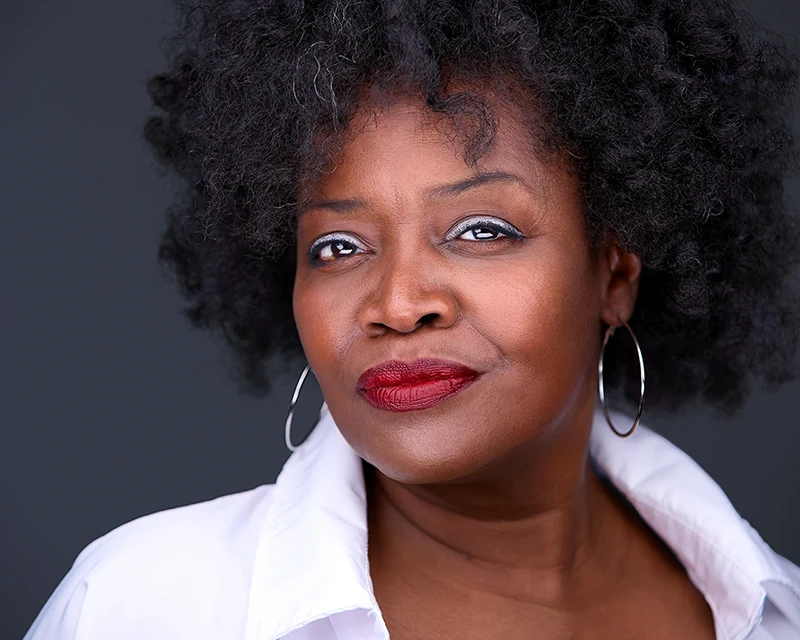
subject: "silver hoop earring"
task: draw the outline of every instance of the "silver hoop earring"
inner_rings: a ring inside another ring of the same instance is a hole
[[[290,452],[296,451],[303,444],[296,446],[291,443],[291,430],[294,410],[302,387],[308,374],[311,370],[310,365],[307,365],[302,372],[294,390],[287,415],[285,427],[285,443]]]
[[[603,359],[607,343],[614,334],[617,327],[609,326],[606,331],[600,356],[598,367],[598,372],[599,376],[598,381],[600,401],[608,424],[612,431],[620,437],[625,438],[633,434],[639,423],[643,409],[645,386],[645,371],[642,351],[634,333],[626,321],[622,326],[626,328],[630,334],[636,348],[638,357],[640,374],[640,398],[636,417],[631,428],[626,432],[619,432],[612,422],[606,403],[605,398],[603,374]]]

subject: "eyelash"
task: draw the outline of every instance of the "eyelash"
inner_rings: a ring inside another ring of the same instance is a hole
[[[483,240],[464,240],[473,243],[481,243],[490,242],[505,238],[516,240],[524,240],[524,235],[511,225],[493,218],[483,218],[471,217],[455,225],[447,235],[446,242],[454,240],[468,231],[479,229],[487,229],[502,234],[500,237]],[[320,265],[336,261],[339,259],[327,260],[322,260],[316,257],[319,251],[338,242],[359,249],[364,250],[351,240],[352,235],[341,233],[331,233],[320,238],[314,242],[309,250],[309,258],[313,264]]]
[[[525,238],[517,229],[508,223],[492,218],[471,217],[455,225],[448,234],[447,240],[455,239],[467,231],[479,228],[489,229],[501,233],[507,238],[519,240]],[[480,242],[480,240],[470,240],[467,242]]]

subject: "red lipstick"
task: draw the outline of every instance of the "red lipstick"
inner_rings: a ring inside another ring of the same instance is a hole
[[[460,363],[437,359],[419,359],[409,363],[396,360],[383,362],[363,372],[358,380],[357,391],[367,402],[379,409],[395,412],[415,411],[428,408],[456,394],[474,382],[481,375],[476,371]]]

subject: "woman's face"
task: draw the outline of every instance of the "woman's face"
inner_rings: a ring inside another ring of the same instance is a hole
[[[410,483],[456,481],[508,461],[513,455],[541,445],[551,434],[569,431],[578,416],[592,415],[603,320],[616,325],[632,311],[638,272],[629,255],[608,244],[596,255],[590,251],[576,178],[562,168],[541,162],[527,133],[506,108],[498,111],[500,127],[489,151],[471,168],[443,123],[413,101],[405,99],[374,118],[360,115],[351,125],[359,132],[336,159],[334,171],[306,192],[312,194],[298,221],[298,256],[293,305],[301,342],[335,421],[349,444],[367,461],[394,480]],[[446,360],[445,364],[420,360]]]

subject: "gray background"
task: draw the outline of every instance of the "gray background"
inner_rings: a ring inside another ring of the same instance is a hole
[[[163,69],[159,39],[171,29],[172,9],[168,0],[0,0],[0,381],[0,639],[20,638],[80,550],[94,538],[139,515],[247,489],[274,480],[287,454],[283,444],[282,420],[301,362],[278,374],[270,397],[258,400],[237,393],[220,345],[204,334],[191,330],[181,316],[178,292],[156,267],[155,252],[171,187],[158,177],[139,133],[150,106],[143,86],[148,75]],[[697,459],[729,494],[735,505],[777,551],[800,563],[800,477],[795,439],[800,419],[800,383],[772,395],[756,395],[734,420],[722,420],[697,407],[671,419],[645,419]],[[800,4],[795,0],[751,0],[753,14],[792,39],[800,33]],[[309,424],[319,399],[304,396],[300,424]],[[800,188],[796,180],[791,187],[797,201]]]

